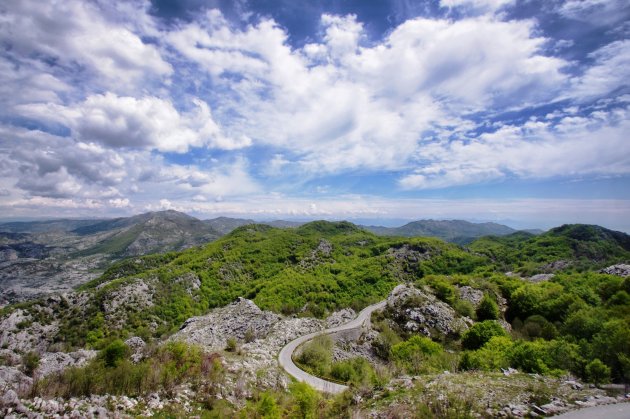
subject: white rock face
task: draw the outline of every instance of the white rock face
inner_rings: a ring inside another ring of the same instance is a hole
[[[422,333],[427,336],[432,338],[434,334],[446,335],[456,333],[461,333],[468,329],[466,322],[460,318],[454,310],[447,304],[441,301],[436,297],[430,293],[426,293],[414,287],[405,285],[399,285],[392,291],[387,300],[387,310],[395,321],[400,324],[406,329],[410,331]]]
[[[482,300],[484,295],[482,291],[469,286],[463,286],[458,288],[460,298],[464,300],[469,301],[472,305],[476,307]]]
[[[630,265],[626,264],[616,264],[618,265],[613,265],[603,269],[599,272],[603,273],[620,276],[622,277],[626,277],[630,276]]]
[[[242,298],[227,306],[213,310],[210,314],[203,316],[188,319],[177,333],[172,336],[171,340],[182,340],[192,343],[201,345],[210,350],[221,350],[225,348],[228,339],[232,337],[238,340],[244,340],[247,334],[251,333],[255,339],[263,338],[268,335],[273,325],[280,320],[280,315],[267,311],[262,311],[253,301]]]
[[[66,368],[71,367],[79,367],[85,365],[88,361],[92,359],[97,355],[97,351],[89,350],[81,350],[69,353],[57,352],[47,352],[41,355],[39,365],[35,372],[38,377],[43,377],[55,373],[60,372]]]
[[[344,309],[340,310],[333,313],[325,320],[326,328],[331,328],[335,327],[340,326],[350,321],[356,317],[357,313],[353,309],[349,308]]]

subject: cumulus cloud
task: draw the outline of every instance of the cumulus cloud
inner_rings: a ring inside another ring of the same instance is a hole
[[[572,88],[569,93],[570,96],[581,101],[592,99],[607,95],[614,92],[618,89],[626,88],[630,87],[630,40],[626,39],[624,40],[615,41],[600,48],[590,54],[589,58],[593,60],[593,64],[585,68],[583,74],[572,79]]]
[[[4,43],[10,45],[10,54],[19,57],[37,57],[68,70],[74,67],[85,68],[88,72],[98,76],[109,87],[125,88],[134,87],[134,83],[146,77],[168,77],[173,71],[172,66],[163,59],[158,48],[154,45],[144,42],[140,36],[122,25],[107,21],[97,3],[74,0],[59,2],[44,2],[36,0],[7,1],[3,5],[3,23],[0,27],[0,39]],[[93,79],[92,83],[98,83],[98,79]]]
[[[401,186],[411,189],[437,188],[478,183],[515,176],[525,178],[567,177],[585,175],[622,175],[630,172],[630,153],[626,153],[627,133],[630,128],[630,109],[607,112],[596,111],[585,117],[563,117],[557,123],[532,121],[520,126],[507,125],[493,132],[482,134],[475,138],[432,144],[421,149],[419,157],[432,162],[418,168],[411,174],[404,176],[400,181]]]
[[[440,3],[442,6],[452,8],[458,7],[467,8],[477,11],[483,12],[494,11],[501,9],[501,8],[515,3],[515,0],[441,0]]]
[[[235,149],[250,145],[250,140],[244,136],[236,140],[225,137],[217,123],[213,120],[211,112],[207,104],[199,99],[193,99],[194,108],[187,112],[179,113],[170,101],[150,96],[139,98],[118,96],[112,93],[89,96],[85,101],[74,106],[67,106],[52,104],[35,104],[18,106],[18,111],[27,116],[52,120],[66,125],[71,128],[77,138],[86,141],[94,141],[113,148],[147,148],[170,152],[187,152],[189,148],[206,146],[224,149]]]
[[[168,35],[169,42],[181,54],[203,68],[216,84],[223,84],[233,95],[223,103],[239,116],[233,130],[262,144],[287,150],[305,173],[333,173],[360,168],[397,170],[406,168],[425,132],[444,126],[467,125],[459,115],[493,107],[520,106],[551,98],[566,81],[561,71],[566,62],[541,54],[546,39],[535,35],[535,24],[530,21],[503,21],[487,17],[470,18],[457,21],[418,19],[408,21],[393,30],[382,42],[368,46],[361,45],[364,29],[354,16],[323,15],[321,22],[324,32],[322,43],[310,43],[299,49],[292,49],[287,43],[288,35],[271,20],[265,20],[241,30],[232,26],[216,11],[208,13],[202,21],[181,26]],[[233,74],[239,74],[241,79],[234,80]]]

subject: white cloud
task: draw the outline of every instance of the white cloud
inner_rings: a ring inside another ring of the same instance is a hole
[[[621,175],[630,173],[630,154],[627,147],[627,133],[630,128],[630,108],[623,111],[594,112],[586,117],[564,117],[555,124],[531,121],[521,126],[504,126],[494,132],[482,134],[475,138],[426,145],[419,153],[419,158],[430,162],[400,180],[401,186],[410,189],[423,189],[465,185],[506,178],[513,175],[522,178],[566,177],[588,175]]]
[[[12,46],[9,53],[26,57],[41,57],[66,68],[83,67],[98,78],[93,78],[92,83],[104,82],[107,87],[121,89],[133,89],[136,83],[147,77],[167,77],[173,73],[173,67],[163,59],[157,46],[144,42],[136,33],[122,25],[105,20],[101,9],[96,3],[73,0],[68,0],[61,2],[44,2],[36,0],[7,1],[3,6],[3,23],[0,27],[0,40]]]
[[[231,139],[224,136],[219,126],[213,119],[208,104],[198,99],[193,99],[194,109],[184,113],[178,112],[170,101],[149,96],[138,99],[133,97],[120,97],[112,93],[89,96],[85,101],[74,106],[66,106],[51,104],[43,104],[21,105],[17,107],[18,111],[27,116],[52,120],[66,125],[71,128],[76,137],[84,141],[95,141],[113,148],[146,148],[180,153],[188,151],[192,147],[211,147],[225,149],[235,149],[250,145],[250,140],[243,136],[238,139]]]
[[[566,62],[540,53],[547,40],[535,34],[535,24],[530,21],[501,21],[495,18],[481,17],[457,21],[418,19],[408,21],[398,27],[383,41],[372,46],[361,46],[363,27],[354,16],[322,16],[324,35],[321,44],[311,43],[300,49],[291,49],[287,44],[287,34],[269,19],[242,30],[230,26],[219,12],[211,11],[199,22],[183,25],[166,36],[170,43],[183,56],[197,63],[218,84],[232,93],[223,97],[222,115],[240,115],[229,128],[235,133],[256,139],[256,144],[276,147],[306,174],[336,173],[360,168],[398,170],[409,167],[409,157],[415,153],[425,131],[435,131],[447,126],[452,130],[470,123],[458,117],[464,111],[469,112],[535,103],[550,99],[565,84],[565,76],[560,72]]]
[[[615,41],[598,49],[588,56],[593,60],[593,65],[587,67],[582,75],[572,79],[572,87],[568,94],[569,96],[582,101],[592,99],[612,93],[617,89],[626,88],[630,85],[630,40],[625,40]]]
[[[515,3],[515,0],[440,0],[440,4],[444,7],[454,8],[457,7],[468,8],[477,11],[486,12],[490,11],[491,12],[501,9],[501,8]]]
[[[129,199],[125,198],[114,198],[116,199],[111,199],[108,201],[110,205],[111,206],[115,208],[126,208],[130,207],[130,203]]]
[[[568,0],[561,3],[561,5],[557,8],[557,12],[564,17],[586,22],[590,25],[608,25],[617,22],[626,18],[630,8],[625,0]]]

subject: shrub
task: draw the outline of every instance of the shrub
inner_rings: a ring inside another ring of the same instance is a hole
[[[39,353],[32,351],[25,353],[22,357],[22,365],[24,373],[29,376],[32,376],[34,372],[39,365],[40,359]]]
[[[125,343],[121,339],[116,339],[106,346],[102,353],[102,355],[106,367],[116,367],[122,359],[124,359],[127,354],[129,349]]]
[[[609,381],[611,371],[609,367],[605,365],[602,361],[596,358],[586,365],[585,371],[587,379],[598,385]]]
[[[317,407],[319,400],[319,395],[316,390],[315,390],[307,384],[302,382],[294,382],[289,386],[289,390],[293,399],[294,406],[292,410],[294,414],[290,417],[298,417],[306,419],[309,419],[317,417]]]
[[[480,321],[489,320],[495,320],[499,318],[500,313],[499,308],[496,302],[488,294],[484,294],[484,296],[480,302],[476,310],[477,319]]]
[[[542,338],[546,340],[550,340],[555,338],[558,333],[556,327],[551,323],[544,317],[540,315],[534,315],[527,318],[524,323],[521,331],[525,337],[531,339]]]
[[[550,368],[546,362],[547,354],[544,340],[533,342],[519,340],[515,343],[510,352],[510,360],[512,366],[528,373],[537,373],[544,374],[548,372]]]
[[[463,334],[462,339],[462,346],[466,349],[472,350],[481,348],[485,344],[494,336],[507,336],[507,334],[498,322],[490,320],[487,320],[482,322],[474,324],[470,329]]]
[[[416,374],[421,372],[421,368],[430,369],[431,365],[428,359],[439,354],[443,351],[441,345],[424,336],[413,335],[409,340],[394,345],[391,349],[392,357],[399,366],[411,372]]]
[[[297,361],[318,376],[327,376],[330,370],[332,359],[332,351],[333,343],[331,338],[327,335],[319,335],[310,342],[304,345],[303,349],[297,357]]]
[[[475,320],[475,309],[471,302],[462,299],[458,299],[453,306],[457,313],[461,315],[461,316],[465,316]]]
[[[357,386],[361,386],[363,385],[370,386],[375,383],[375,373],[370,363],[365,358],[357,357],[333,363],[331,369],[331,376],[336,379]]]
[[[512,340],[506,336],[494,336],[480,349],[473,351],[465,351],[462,356],[459,363],[458,368],[462,370],[472,370],[477,369],[489,371],[494,371],[500,368],[506,368],[510,366],[510,361],[509,354],[513,344]]]
[[[236,352],[236,351],[238,347],[238,343],[235,337],[229,337],[226,342],[226,348],[225,350],[229,352]]]

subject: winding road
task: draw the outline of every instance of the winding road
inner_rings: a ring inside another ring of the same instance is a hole
[[[328,381],[309,374],[296,366],[292,359],[293,353],[297,347],[321,334],[329,334],[361,328],[366,321],[370,319],[371,314],[376,310],[383,308],[386,304],[386,299],[380,302],[369,306],[363,309],[354,320],[340,326],[308,334],[300,337],[290,342],[285,346],[281,350],[278,357],[279,364],[289,374],[299,381],[307,383],[317,390],[332,394],[337,394],[347,390],[347,386]]]

